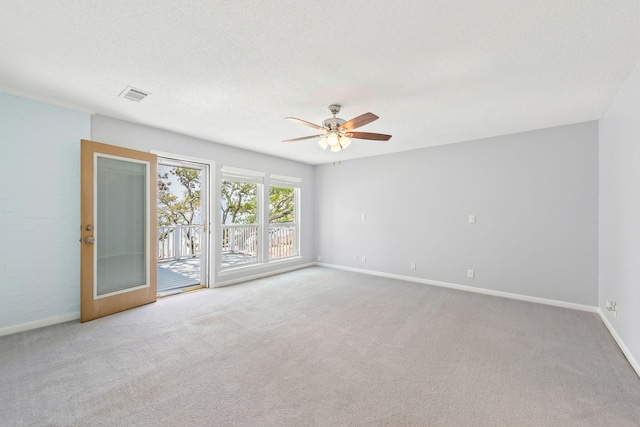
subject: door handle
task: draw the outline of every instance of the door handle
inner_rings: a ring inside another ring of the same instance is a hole
[[[86,237],[85,240],[86,243],[89,244],[94,244],[95,242],[95,238],[93,237]]]

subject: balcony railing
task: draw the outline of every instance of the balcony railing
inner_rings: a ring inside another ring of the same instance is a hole
[[[281,224],[270,224],[269,229],[269,258],[274,259],[290,257],[297,255],[295,234],[296,228],[295,224],[287,223],[283,223]]]
[[[222,252],[257,256],[258,252],[259,230],[259,225],[246,225],[234,224],[234,225],[222,225]],[[281,224],[269,224],[269,258],[274,259],[290,257],[297,255],[296,240],[296,225],[291,223],[285,223]]]
[[[175,260],[183,258],[191,258],[198,257],[200,254],[203,231],[203,225],[177,225],[173,226],[158,226],[158,260]]]
[[[234,225],[222,225],[222,252],[238,253],[255,256],[258,252],[258,226],[256,225],[232,224]]]
[[[158,226],[158,260],[173,260],[198,257],[201,252],[201,244],[203,236],[203,225],[191,225],[185,226],[177,225],[175,226]],[[255,225],[234,224],[234,225],[222,225],[222,253],[242,254],[256,257],[258,253],[259,231],[259,226]],[[269,236],[268,253],[269,259],[275,259],[291,257],[297,255],[296,236],[296,225],[289,223],[282,224],[269,224]]]

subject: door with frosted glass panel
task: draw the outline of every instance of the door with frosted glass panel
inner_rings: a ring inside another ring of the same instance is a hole
[[[83,322],[156,301],[156,199],[157,189],[156,156],[148,153],[82,140],[81,145],[81,320]]]

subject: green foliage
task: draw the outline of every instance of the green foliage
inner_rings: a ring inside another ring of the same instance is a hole
[[[257,213],[257,185],[232,181],[222,180],[221,197],[222,224],[252,224],[256,223]]]
[[[158,225],[162,226],[179,225],[192,225],[196,215],[200,213],[201,203],[201,194],[200,171],[195,169],[179,167],[174,167],[168,173],[158,174]],[[180,197],[171,191],[171,187],[172,183],[169,179],[169,174],[173,175],[182,188],[183,195]]]
[[[221,202],[222,224],[257,224],[257,185],[223,180],[221,191]],[[294,189],[279,187],[271,187],[269,205],[270,223],[290,223],[295,221],[295,194]]]
[[[295,194],[294,189],[290,188],[276,187],[270,187],[270,223],[291,223],[295,221]]]

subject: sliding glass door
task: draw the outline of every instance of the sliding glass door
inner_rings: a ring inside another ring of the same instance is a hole
[[[158,161],[158,207],[157,223],[158,241],[157,267],[158,281],[158,295],[161,296],[178,292],[188,289],[207,286],[208,278],[209,242],[209,218],[208,199],[209,165],[183,160],[160,157]]]

